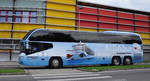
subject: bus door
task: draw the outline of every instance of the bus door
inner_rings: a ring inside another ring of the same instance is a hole
[[[34,61],[35,63],[39,63],[39,61],[42,65],[42,63],[47,61],[48,60],[47,56],[47,52],[45,50],[53,48],[53,47],[52,43],[48,43],[38,42],[29,42],[29,46],[28,53],[29,57],[28,55],[29,58],[32,57],[30,60]]]

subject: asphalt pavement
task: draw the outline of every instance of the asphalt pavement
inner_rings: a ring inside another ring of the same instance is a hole
[[[3,68],[5,67],[10,68],[18,68],[22,67],[23,68],[31,74],[25,75],[0,75],[0,81],[150,81],[150,68],[144,69],[140,69],[124,70],[105,71],[99,72],[89,72],[77,70],[76,68],[70,68],[54,69],[49,69],[45,67],[29,67],[21,66],[16,62],[0,62],[0,67]]]
[[[77,70],[74,67],[73,69],[71,68],[56,69],[52,69],[34,68],[31,69],[27,68],[29,69],[25,69],[30,72],[32,77],[35,79],[33,80],[40,81],[150,81],[150,69],[140,69],[124,70],[118,70],[110,71],[94,72],[89,72]]]
[[[43,69],[37,68],[39,69],[25,69],[32,73],[29,75],[1,75],[0,77],[0,81],[150,81],[150,69],[141,69],[127,70],[111,71],[95,72],[89,72],[81,71],[74,69],[69,68],[59,69],[45,69],[41,68]]]

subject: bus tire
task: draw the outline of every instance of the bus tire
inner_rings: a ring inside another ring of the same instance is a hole
[[[132,65],[133,64],[132,61],[131,57],[125,57],[124,60],[124,65]]]
[[[51,58],[49,63],[49,67],[52,68],[62,68],[62,62],[61,58]]]
[[[119,57],[113,57],[112,61],[112,65],[117,66],[121,64],[121,58]]]

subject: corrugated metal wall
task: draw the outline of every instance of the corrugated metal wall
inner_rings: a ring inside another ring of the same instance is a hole
[[[75,30],[75,13],[76,7],[75,9],[76,3],[76,1],[74,0],[60,0],[62,1],[58,0],[48,0],[47,3],[46,16],[47,14],[46,19],[46,28],[49,29],[55,29],[70,30]]]
[[[109,31],[107,30],[123,31],[134,32],[138,33],[142,36],[143,42],[143,44],[150,44],[150,25],[149,25],[150,23],[149,16],[147,15],[140,14],[128,12],[119,11],[115,10],[104,9],[95,7],[86,6],[82,5],[78,5],[77,10],[78,14],[77,16],[78,20],[77,21],[77,25],[79,26],[81,30],[88,29],[87,31]]]
[[[146,15],[135,13],[127,12],[116,10],[105,9],[100,7],[95,7],[85,6],[80,4],[75,0],[0,0],[0,38],[3,39],[8,39],[12,38],[15,39],[19,39],[23,38],[28,31],[37,28],[57,29],[66,30],[74,30],[98,32],[107,31],[109,30],[122,31],[136,32],[140,34],[142,36],[144,45],[145,44],[150,45],[150,19],[148,15]],[[32,16],[31,13],[36,13]],[[2,12],[6,12],[3,15]]]

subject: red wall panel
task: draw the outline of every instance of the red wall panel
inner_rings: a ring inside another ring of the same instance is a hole
[[[110,22],[116,23],[116,18],[109,17],[101,16],[99,17],[99,21]]]
[[[99,14],[102,15],[115,16],[116,16],[116,12],[114,11],[107,10],[99,9]]]
[[[97,9],[95,8],[84,7],[80,7],[80,8],[79,10],[79,6],[77,7],[77,11],[78,13],[80,9],[80,12],[89,13],[97,14]]]
[[[114,24],[110,24],[106,23],[108,24],[104,23],[99,23],[99,27],[100,26],[99,28],[104,28],[109,29],[116,29],[116,25]]]
[[[130,20],[122,19],[118,19],[118,23],[127,24],[131,24],[132,26],[133,22],[134,21]]]
[[[140,21],[135,21],[135,25],[148,26],[149,26],[149,23],[148,22]]]
[[[135,31],[148,32],[149,32],[149,28],[139,27],[135,27]]]
[[[80,19],[92,20],[96,20],[97,22],[97,16],[95,15],[81,14],[80,15]],[[79,18],[79,14],[78,13],[77,18]]]
[[[134,31],[134,27],[132,26],[120,25],[118,27],[119,30],[125,30],[130,31]]]
[[[129,13],[118,12],[118,17],[128,18],[133,19],[133,14]]]
[[[116,17],[116,11],[112,10],[98,9],[99,11],[99,22],[100,20],[99,26],[100,30],[101,28],[112,29],[116,29],[116,24],[110,24],[112,23],[116,23],[116,18],[112,18],[115,17]],[[79,10],[79,5],[77,8],[77,12],[79,12],[80,9],[80,12],[84,12],[80,14],[80,19],[90,20],[94,20],[95,22],[86,21],[82,20],[80,22],[80,26],[83,27],[90,27],[97,28],[97,24],[99,24],[95,21],[97,21],[97,15],[93,15],[87,14],[85,13],[97,14],[97,8],[84,7],[80,7],[80,8]],[[133,25],[133,14],[131,13],[122,12],[118,12],[118,17],[122,17],[123,18],[118,18],[118,23],[121,23],[118,25],[118,29],[121,30],[134,31],[134,27],[133,26],[121,25],[122,24],[126,24]],[[148,27],[146,28],[143,26],[149,26],[149,22],[145,22],[149,20],[149,17],[145,15],[135,14],[135,19],[138,19],[136,20],[135,20],[135,31],[148,32],[149,32],[149,28]],[[103,22],[112,22],[110,23],[101,23]],[[78,26],[79,22],[79,21],[76,21]],[[105,17],[107,16],[112,16],[114,17]],[[79,14],[77,16],[77,18],[79,18]],[[143,21],[137,21],[139,20],[145,20]],[[136,26],[137,25],[142,26],[140,27]],[[122,19],[124,18],[129,18],[127,19]],[[102,16],[102,15],[106,15],[106,16]]]
[[[140,20],[149,20],[149,17],[148,16],[136,14],[135,17],[135,19]]]
[[[93,22],[85,21],[80,21],[80,26],[88,27],[92,27],[97,28],[97,22]],[[77,26],[79,26],[79,21],[77,21]]]

